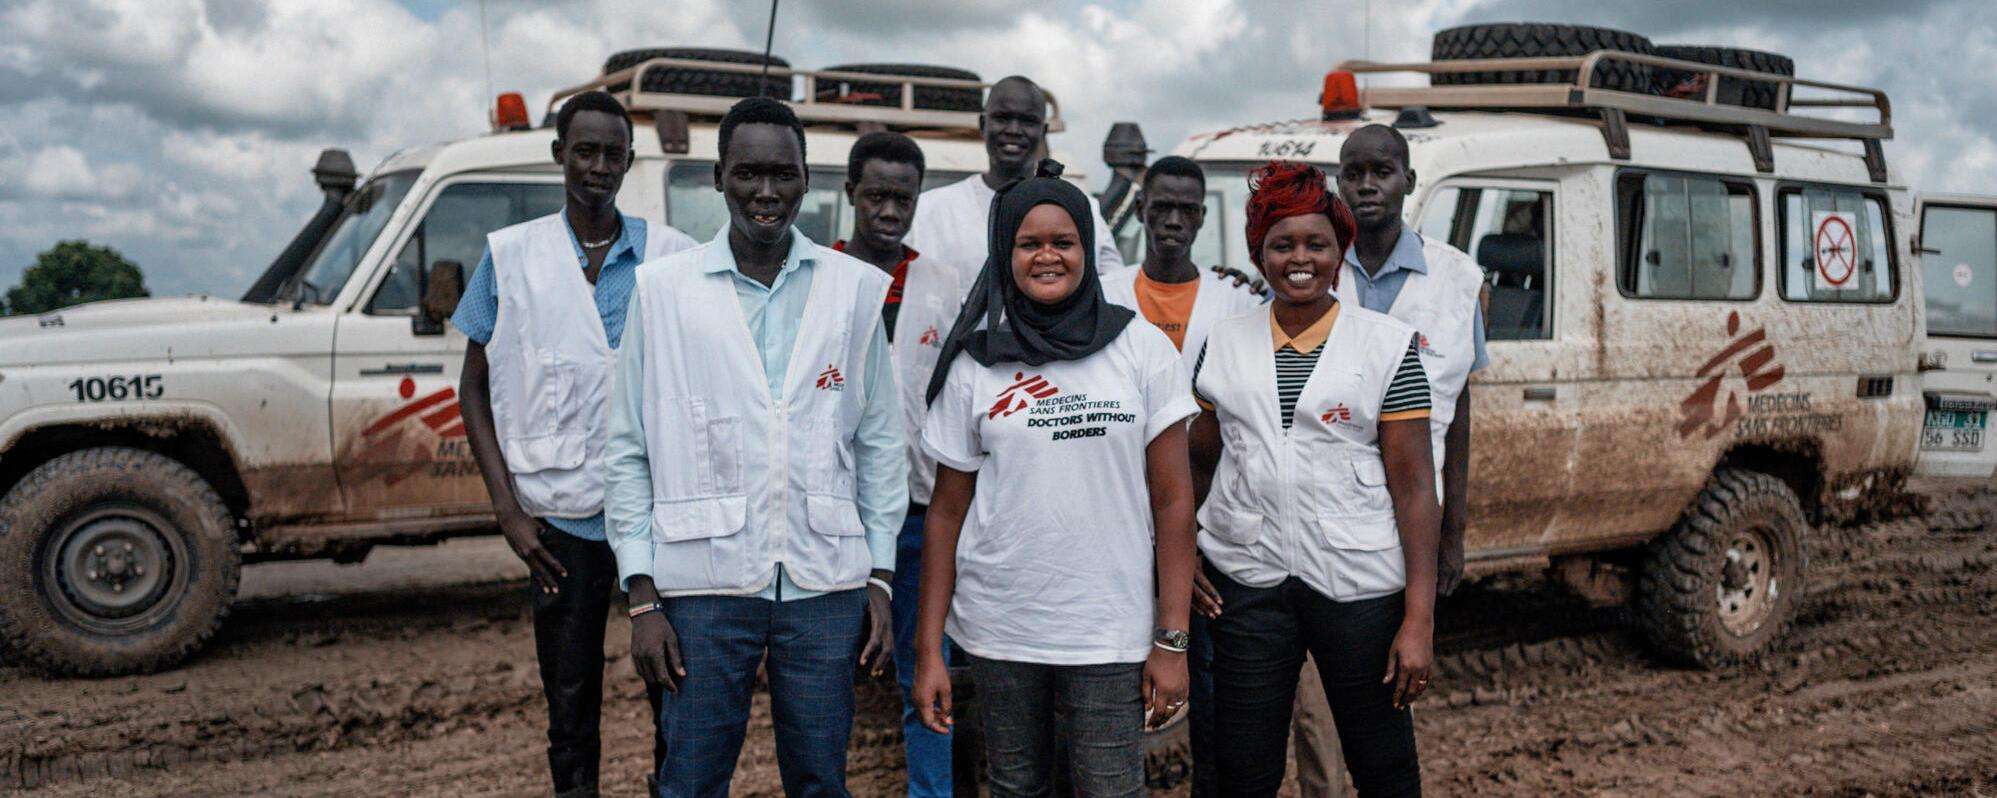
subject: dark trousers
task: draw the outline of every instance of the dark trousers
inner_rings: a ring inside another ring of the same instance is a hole
[[[1218,768],[1214,760],[1215,707],[1212,671],[1213,647],[1207,628],[1208,619],[1197,612],[1189,613],[1189,630],[1191,642],[1187,657],[1189,684],[1187,718],[1192,768],[1191,795],[1195,798],[1220,798]]]
[[[661,713],[667,756],[659,774],[660,798],[726,798],[744,742],[758,664],[766,664],[778,767],[785,795],[795,798],[846,798],[846,756],[855,707],[854,678],[865,627],[865,590],[853,589],[800,600],[780,601],[741,596],[690,596],[665,599],[665,611],[679,638],[686,676]]]
[[[1403,618],[1402,594],[1349,602],[1334,602],[1293,577],[1269,589],[1240,585],[1209,565],[1205,570],[1225,603],[1221,616],[1207,624],[1214,651],[1215,754],[1220,777],[1219,792],[1227,796],[1275,796],[1282,782],[1294,698],[1306,650],[1315,658],[1356,792],[1361,798],[1420,795],[1420,774],[1410,711],[1392,707],[1392,686],[1382,684],[1388,655]]]
[[[978,692],[977,702],[986,748],[991,798],[1045,798],[1055,794],[1056,738],[1063,740],[1074,794],[1082,798],[1128,798],[1144,794],[1142,663],[1116,663],[1093,665],[1048,665],[995,660],[970,656],[970,671]]]
[[[559,593],[549,595],[530,584],[537,658],[548,708],[548,763],[556,795],[591,795],[598,785],[604,640],[607,616],[615,588],[617,567],[608,543],[582,539],[543,524],[540,541],[566,569],[567,576],[558,578]],[[662,690],[648,690],[652,718],[657,718]],[[654,762],[661,760],[664,750],[655,732]]]

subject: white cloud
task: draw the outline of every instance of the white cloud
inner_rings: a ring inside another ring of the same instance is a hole
[[[477,3],[425,3],[417,14],[393,0],[0,0],[0,288],[50,243],[79,235],[120,248],[144,268],[155,291],[235,293],[256,275],[321,201],[307,173],[321,147],[345,147],[364,168],[402,147],[482,133],[489,96]],[[876,0],[854,3],[785,3],[777,23],[776,52],[802,68],[864,61],[948,64],[973,69],[989,80],[1016,72],[1036,78],[1060,96],[1069,130],[1055,141],[1074,167],[1102,177],[1096,149],[1112,121],[1140,121],[1154,150],[1167,151],[1190,133],[1244,123],[1311,116],[1323,73],[1344,58],[1425,59],[1433,31],[1470,19],[1563,19],[1637,29],[1664,41],[1708,41],[1780,50],[1795,55],[1805,74],[1880,86],[1893,94],[1899,137],[1887,150],[1899,174],[1920,189],[1979,191],[1996,165],[1997,35],[1979,0],[1909,0],[1889,8],[1850,0],[1703,1],[1694,3],[1601,3],[1594,0],[1350,0],[1298,3],[1281,0]],[[588,79],[611,52],[647,45],[761,49],[768,4],[725,0],[574,0],[564,3],[488,0],[491,88],[523,91],[537,113],[555,89]]]

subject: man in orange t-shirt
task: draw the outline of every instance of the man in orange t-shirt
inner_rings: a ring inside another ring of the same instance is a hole
[[[1141,184],[1140,217],[1145,226],[1147,249],[1141,266],[1105,274],[1102,279],[1106,300],[1137,310],[1140,316],[1167,334],[1180,351],[1189,370],[1194,363],[1214,322],[1259,306],[1263,300],[1257,294],[1213,272],[1204,272],[1191,260],[1191,248],[1205,219],[1205,174],[1193,160],[1171,155],[1156,162],[1148,169]]]

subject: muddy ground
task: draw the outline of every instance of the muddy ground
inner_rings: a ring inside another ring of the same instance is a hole
[[[1926,515],[1818,529],[1811,545],[1809,600],[1796,627],[1761,667],[1715,674],[1662,665],[1644,653],[1616,610],[1595,610],[1536,579],[1491,579],[1445,604],[1436,690],[1417,712],[1427,791],[1434,795],[1974,795],[1997,796],[1997,493],[1981,491],[1942,497]],[[531,796],[545,794],[540,700],[521,570],[496,538],[382,552],[360,566],[289,562],[249,567],[236,613],[206,652],[178,671],[133,678],[53,681],[0,663],[0,793],[33,796],[289,795]],[[639,683],[625,659],[610,664],[604,767],[607,795],[639,796],[649,756]],[[900,759],[891,683],[863,685],[850,767],[854,795],[897,794]],[[767,711],[759,707],[735,787],[738,795],[778,795]],[[626,626],[614,616],[609,650],[621,650]]]

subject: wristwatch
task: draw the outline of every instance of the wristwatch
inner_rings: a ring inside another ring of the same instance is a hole
[[[1154,645],[1162,649],[1182,654],[1190,648],[1190,636],[1188,632],[1181,630],[1161,628],[1154,630]]]

